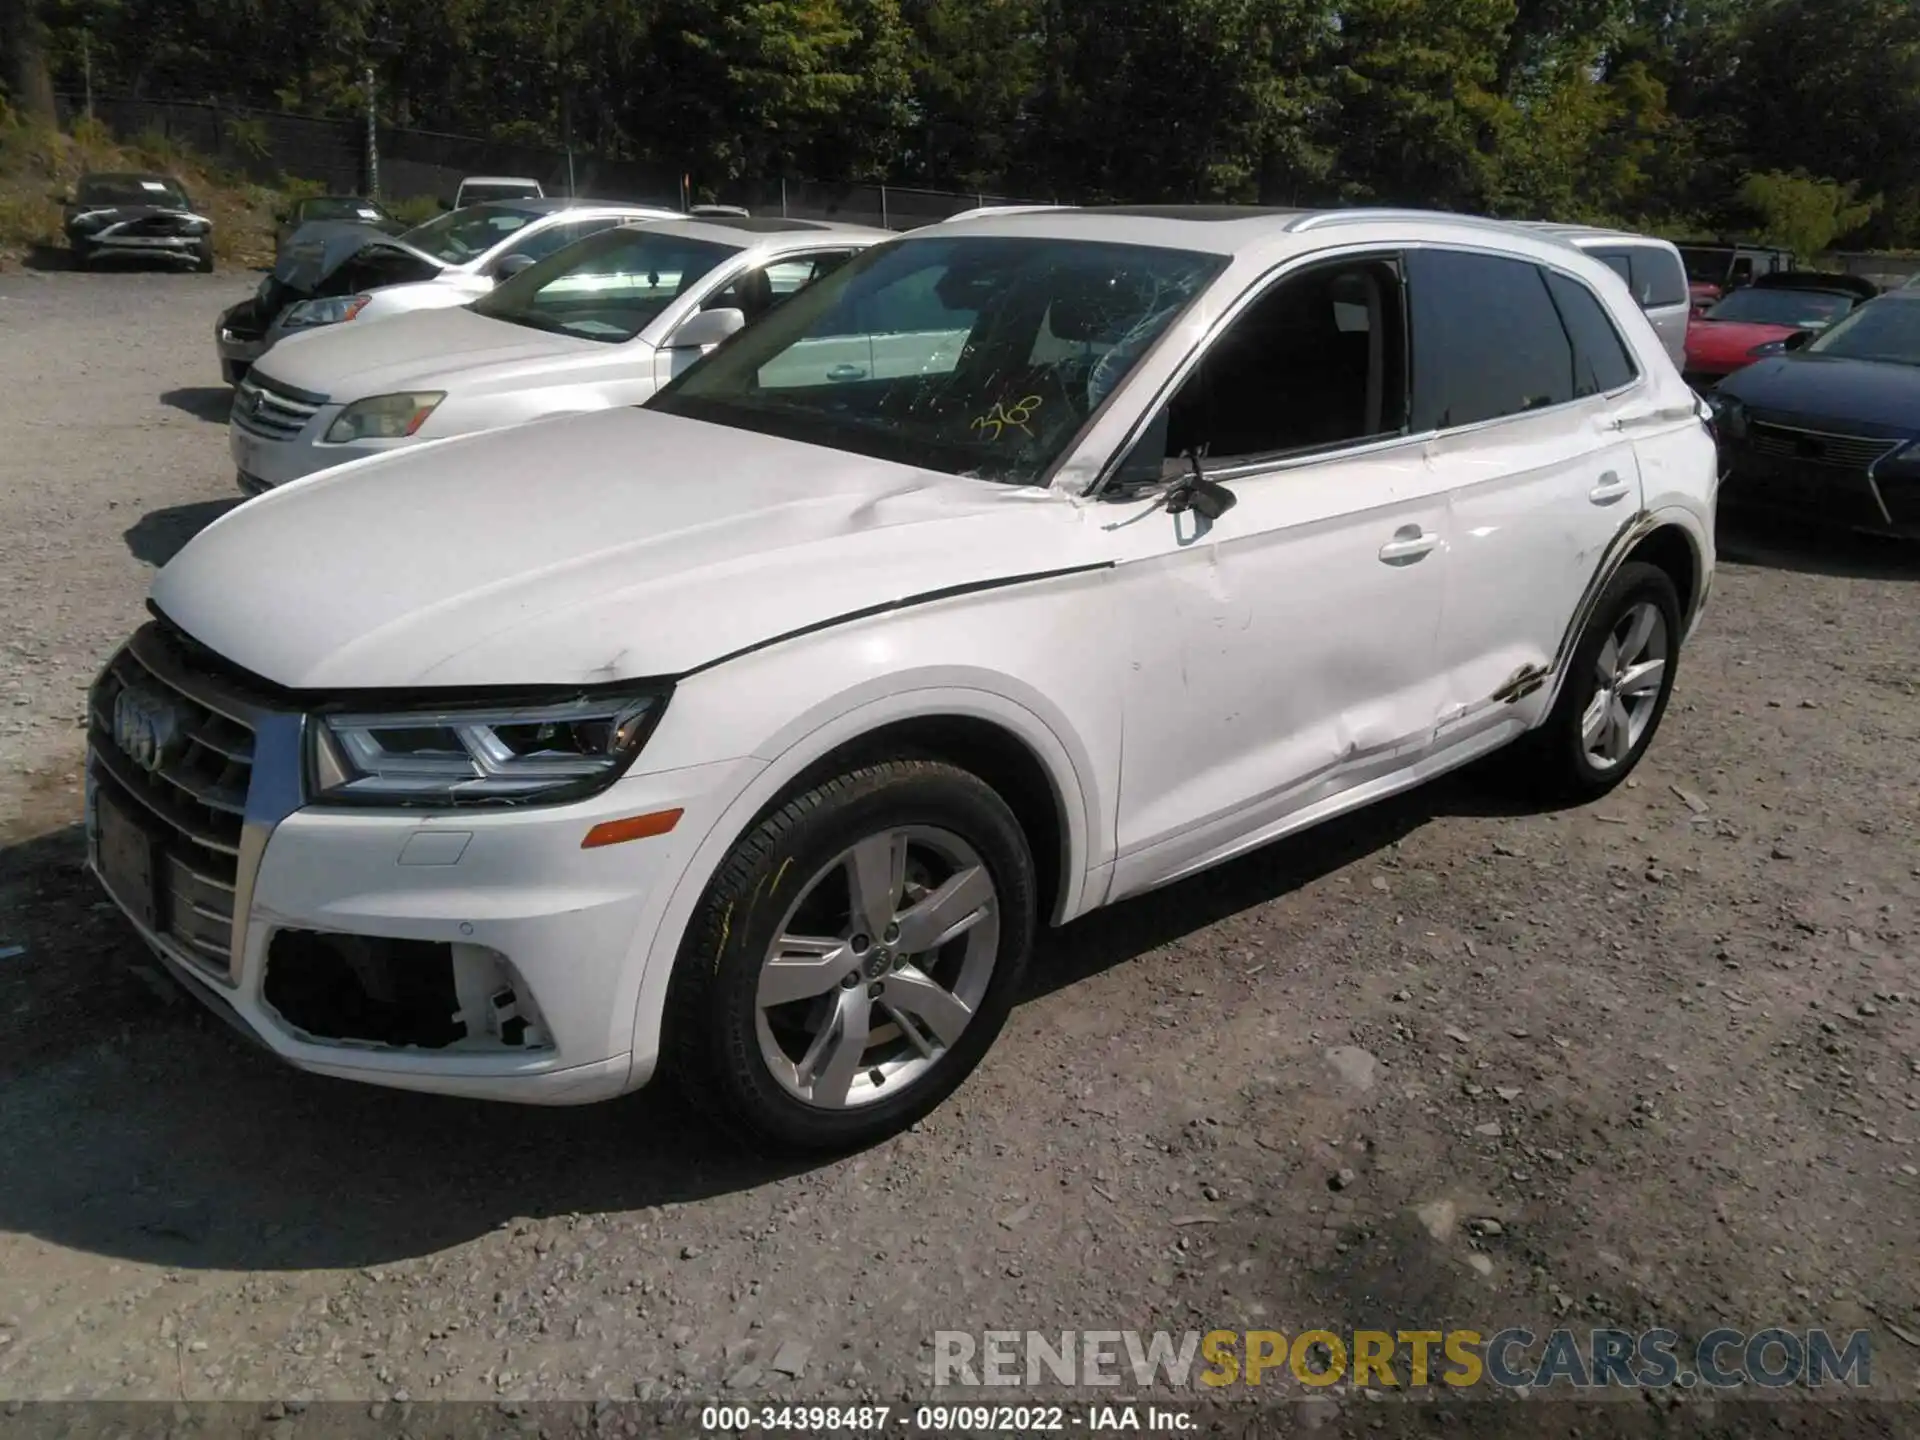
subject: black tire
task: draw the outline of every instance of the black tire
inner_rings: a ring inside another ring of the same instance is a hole
[[[200,246],[196,252],[195,269],[198,273],[213,273],[215,269],[215,256],[211,243]]]
[[[1629,776],[1656,734],[1669,701],[1677,669],[1682,631],[1678,594],[1670,576],[1658,566],[1629,561],[1611,579],[1573,651],[1566,680],[1547,719],[1508,751],[1504,773],[1536,798],[1563,803],[1582,803],[1601,798]],[[1583,735],[1583,720],[1600,691],[1598,668],[1602,651],[1632,611],[1651,603],[1665,625],[1666,646],[1660,684],[1642,728],[1623,757],[1604,767],[1590,756]]]
[[[737,842],[705,894],[677,957],[663,1022],[664,1067],[688,1100],[756,1149],[795,1153],[843,1151],[873,1143],[908,1126],[943,1102],[978,1064],[1001,1028],[1019,992],[1036,924],[1036,881],[1030,849],[1013,813],[993,789],[964,769],[933,759],[898,758],[872,763],[818,784],[784,802]],[[932,826],[960,838],[976,853],[994,885],[999,927],[997,953],[985,990],[957,1039],[898,1094],[853,1107],[827,1110],[784,1089],[761,1052],[757,998],[763,964],[779,928],[825,868],[865,837],[907,826]]]
[[[84,271],[92,268],[94,257],[93,247],[75,241],[71,248],[73,267],[77,270]]]

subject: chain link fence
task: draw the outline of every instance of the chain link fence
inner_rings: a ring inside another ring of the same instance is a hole
[[[335,192],[365,192],[369,180],[365,122],[353,119],[314,117],[202,102],[95,96],[93,116],[123,142],[154,135],[222,163],[264,184],[290,177],[318,183]],[[708,196],[686,196],[684,175],[638,162],[379,124],[375,148],[379,195],[390,201],[430,198],[450,202],[463,176],[482,174],[525,176],[539,181],[548,195],[627,200],[676,207]],[[757,214],[833,220],[901,230],[933,222],[978,206],[1019,201],[982,192],[947,191],[877,184],[774,178],[731,182],[711,198],[717,203],[743,206]],[[81,96],[59,96],[62,123],[70,124],[85,108]]]

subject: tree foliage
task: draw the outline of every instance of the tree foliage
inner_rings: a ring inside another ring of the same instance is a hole
[[[1683,229],[1743,229],[1810,250],[1814,240],[1920,244],[1920,4],[1909,0],[502,0],[0,0],[0,92],[15,112],[44,106],[48,81],[75,92],[85,53],[96,91],[350,114],[364,103],[364,73],[372,65],[384,118],[429,129],[576,146],[690,175],[701,190],[742,178],[878,179],[1072,199],[1384,202]]]

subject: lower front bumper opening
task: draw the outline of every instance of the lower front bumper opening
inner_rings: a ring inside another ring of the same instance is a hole
[[[483,946],[383,938],[288,929],[275,932],[269,944],[261,998],[292,1031],[311,1042],[389,1049],[525,1055],[532,1059],[552,1054],[552,1043],[528,988],[505,957]]]

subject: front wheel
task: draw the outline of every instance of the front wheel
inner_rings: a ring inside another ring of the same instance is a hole
[[[215,269],[215,255],[211,243],[200,246],[196,251],[194,268],[199,273],[213,273]]]
[[[1548,719],[1519,743],[1512,758],[1529,787],[1549,798],[1579,803],[1602,797],[1627,777],[1650,744],[1667,707],[1677,667],[1681,626],[1678,592],[1665,570],[1642,562],[1628,562],[1608,584],[1572,655],[1569,672]]]
[[[969,772],[937,760],[901,758],[865,766],[826,781],[785,803],[739,841],[710,886],[678,958],[665,1016],[668,1067],[684,1093],[758,1145],[792,1152],[846,1149],[873,1142],[910,1124],[945,1099],[985,1055],[1017,996],[1035,925],[1035,870],[1024,835],[1001,796]]]

